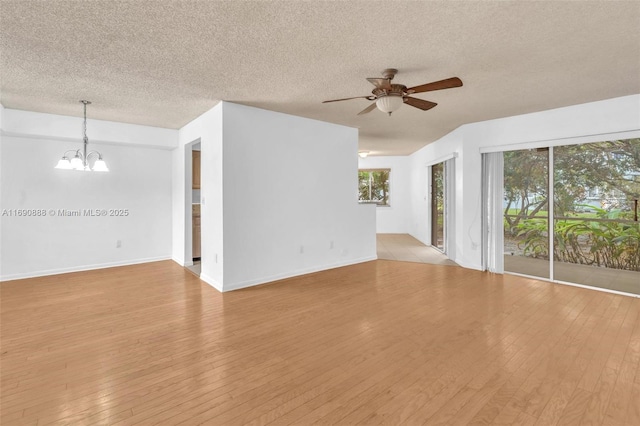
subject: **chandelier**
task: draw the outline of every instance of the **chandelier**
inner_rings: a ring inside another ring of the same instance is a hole
[[[59,161],[55,168],[59,169],[72,170],[87,171],[108,172],[109,170],[101,155],[98,151],[92,151],[87,153],[88,140],[87,133],[87,105],[91,104],[91,101],[82,100],[80,101],[84,106],[84,114],[83,131],[84,135],[83,142],[83,150],[69,150],[65,152],[63,156]],[[92,157],[97,157],[93,164],[91,168],[88,160]],[[76,153],[71,159],[67,154],[70,153]]]

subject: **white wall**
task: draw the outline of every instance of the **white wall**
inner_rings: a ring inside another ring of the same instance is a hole
[[[411,224],[410,233],[425,244],[430,240],[429,229],[423,218],[428,214],[427,204],[424,199],[428,192],[426,163],[457,151],[456,168],[456,214],[455,218],[456,238],[456,261],[463,266],[481,270],[481,152],[591,142],[620,138],[638,137],[640,129],[640,94],[506,118],[464,125],[437,141],[411,155]]]
[[[0,216],[0,245],[1,249],[0,278],[6,280],[171,258],[171,153],[168,149],[141,148],[145,146],[166,146],[177,141],[177,131],[107,122],[102,122],[102,129],[107,129],[109,134],[103,134],[88,123],[89,147],[102,153],[110,169],[108,173],[80,172],[53,168],[65,150],[82,148],[81,119],[76,118],[5,109],[3,115],[0,166],[0,211],[14,209],[45,209],[48,215],[42,217],[30,217]],[[59,217],[57,209],[129,209],[129,215],[125,217]],[[91,134],[98,140],[109,140],[110,144],[94,143]],[[67,140],[71,134],[77,134],[73,141]],[[56,216],[50,215],[49,210],[56,210]],[[126,145],[134,139],[136,146]],[[121,247],[116,247],[117,240],[121,240]]]
[[[462,137],[462,132],[460,127],[434,143],[429,145],[411,156],[412,171],[411,176],[411,190],[412,194],[411,207],[411,224],[409,233],[425,244],[430,244],[431,238],[431,231],[429,217],[429,210],[428,165],[439,159],[449,156],[456,152],[459,156],[455,160],[455,207],[453,223],[455,230],[455,253],[450,253],[449,257],[456,260],[460,265],[473,267],[472,263],[468,264],[465,256],[471,252],[480,250],[481,241],[477,239],[464,228],[467,222],[463,221],[463,217],[471,217],[471,221],[477,220],[480,225],[481,216],[480,191],[475,192],[469,191],[465,193],[464,189],[470,184],[469,180],[480,179],[480,175],[474,176],[464,171],[470,167],[474,169],[474,156],[464,149],[465,143]]]
[[[410,228],[409,222],[411,207],[411,192],[410,190],[411,164],[409,156],[378,156],[374,157],[359,158],[359,169],[368,169],[387,168],[391,169],[390,176],[390,207],[385,207],[381,206],[376,208],[376,233],[408,233]]]
[[[230,103],[223,103],[224,201],[224,290],[239,288],[319,270],[376,259],[375,224],[375,206],[357,204],[357,153],[358,135],[356,129]],[[206,147],[203,142],[203,159]]]
[[[223,161],[223,102],[211,110],[207,119],[207,127],[201,139],[201,278],[207,282],[214,285],[218,290],[224,290],[221,286],[226,275],[224,268],[226,268],[224,239],[226,230],[224,224],[225,218],[223,214],[223,170],[226,166]]]
[[[172,256],[174,260],[182,265],[192,265],[192,193],[192,149],[195,144],[200,144],[201,158],[201,188],[200,192],[201,212],[201,279],[222,291],[223,275],[223,231],[222,196],[222,102],[200,116],[179,130],[179,147],[173,151],[172,169],[173,173],[173,241]]]

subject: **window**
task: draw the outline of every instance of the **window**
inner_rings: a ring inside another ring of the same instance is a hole
[[[359,182],[358,186],[359,190],[359,202],[364,204],[365,203],[376,204],[379,206],[389,206],[389,183],[390,169],[360,169],[358,175]]]

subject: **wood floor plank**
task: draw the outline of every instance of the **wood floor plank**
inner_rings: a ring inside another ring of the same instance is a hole
[[[593,393],[584,390],[578,387],[576,388],[564,410],[558,422],[559,424],[566,425],[580,425],[582,417],[583,417]]]
[[[380,260],[297,277],[262,286],[221,294],[171,261],[160,262],[0,283],[0,423],[13,425],[80,424],[222,424],[226,425],[397,424],[640,424],[640,299],[598,292],[519,277],[497,275],[450,266]]]
[[[626,420],[629,424],[636,425],[640,424],[640,384],[634,383],[632,386],[631,396],[627,413]]]
[[[610,368],[606,368],[600,375],[598,382],[595,387],[586,409],[583,415],[580,423],[586,425],[600,425],[605,421],[605,416],[616,381],[618,375],[616,371]]]
[[[517,417],[513,423],[513,425],[528,426],[532,426],[536,424],[537,418],[526,413],[522,412],[521,412],[519,416]]]
[[[617,379],[611,395],[605,417],[604,423],[615,424],[625,424],[627,421],[627,412],[631,399],[633,387],[633,381],[637,365],[624,361],[617,376]]]

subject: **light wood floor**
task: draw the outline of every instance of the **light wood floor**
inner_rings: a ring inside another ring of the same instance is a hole
[[[206,424],[221,425],[254,424],[380,424],[403,425],[525,424],[534,425],[575,424],[640,425],[640,299],[509,276],[495,275],[448,266],[380,260],[233,292],[221,294],[172,261],[1,283],[1,424]]]

